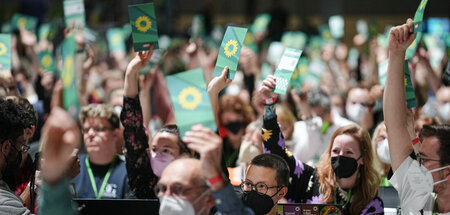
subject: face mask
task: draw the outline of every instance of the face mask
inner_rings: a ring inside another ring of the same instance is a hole
[[[411,187],[418,192],[423,193],[429,193],[433,192],[433,186],[440,183],[444,182],[448,179],[444,179],[436,182],[433,181],[432,172],[436,172],[444,169],[450,167],[450,165],[448,165],[444,167],[437,168],[432,170],[428,170],[424,165],[420,166],[418,161],[413,161],[413,162],[409,168],[407,174],[407,178]]]
[[[334,170],[335,174],[338,178],[348,178],[352,176],[356,171],[358,166],[357,161],[360,158],[356,159],[349,157],[341,156],[337,156],[335,157],[331,157],[331,161],[333,170]]]
[[[240,121],[236,121],[234,122],[230,122],[224,126],[228,129],[226,130],[228,130],[232,133],[236,135],[237,134],[238,134],[240,130],[244,127],[244,123]]]
[[[120,116],[122,109],[122,107],[117,105],[115,107],[114,105],[114,110],[118,115],[119,116]]]
[[[390,164],[390,160],[389,147],[387,138],[382,141],[382,142],[378,144],[377,149],[377,153],[380,160],[385,164]]]
[[[193,206],[195,204],[206,195],[209,191],[210,190],[207,190],[201,194],[192,204],[188,201],[176,196],[164,196],[160,198],[160,205],[159,214],[162,215],[176,215],[180,214],[191,215],[200,214],[207,208],[202,208],[201,210],[196,213]]]
[[[445,122],[450,122],[450,102],[447,103],[439,107],[438,111],[438,115],[440,119],[441,119]]]
[[[362,105],[360,104],[354,104],[346,107],[346,113],[349,119],[353,121],[358,123],[362,121],[363,116],[368,112],[368,109]]]
[[[255,213],[257,215],[261,215],[266,214],[274,207],[274,203],[271,197],[267,195],[266,194],[262,195],[257,192],[253,190],[249,191],[244,191],[242,197],[244,204],[251,208]]]
[[[155,152],[151,151],[151,166],[153,171],[156,176],[161,177],[162,172],[165,168],[169,164],[175,159],[173,156],[168,153],[159,152]]]

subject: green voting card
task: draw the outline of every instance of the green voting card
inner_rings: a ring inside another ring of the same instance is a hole
[[[413,22],[414,26],[414,33],[421,32],[422,32],[423,28],[422,23],[423,25],[423,17],[425,8],[427,4],[428,0],[421,0],[421,1],[416,11]]]
[[[83,27],[86,25],[85,16],[85,11],[84,4],[83,0],[64,0],[63,4],[64,8],[64,14],[65,22],[66,26],[70,26],[73,24],[77,27]]]
[[[332,37],[338,39],[343,37],[344,35],[344,18],[340,15],[336,15],[329,17],[329,22],[330,32]]]
[[[309,65],[307,57],[301,57],[295,69],[290,82],[292,88],[300,88],[302,83],[305,82],[308,74],[308,65]]]
[[[406,95],[407,107],[410,108],[417,107],[417,101],[415,95],[414,90],[411,79],[407,60],[405,60],[404,67],[404,75],[405,73],[404,82]]]
[[[42,69],[47,72],[52,72],[56,71],[56,68],[53,56],[50,50],[44,50],[38,54],[39,61]]]
[[[170,96],[173,108],[175,112],[176,121],[180,131],[180,135],[183,136],[185,132],[190,130],[191,126],[196,124],[200,124],[213,130],[214,131],[217,129],[208,93],[207,92],[206,85],[202,69],[195,69],[193,70],[187,71],[173,75],[167,76],[166,79],[169,89]]]
[[[109,29],[106,34],[108,43],[109,51],[113,53],[117,51],[126,53],[126,49],[124,37],[124,33],[122,29],[123,28],[111,28],[113,29]]]
[[[298,50],[290,48],[286,48],[276,70],[274,75],[276,80],[276,86],[274,90],[275,93],[280,94],[286,94],[290,81],[302,53],[302,50]]]
[[[297,32],[285,32],[282,37],[281,41],[284,46],[289,47],[296,49],[302,49],[305,47],[307,40],[307,35],[304,33],[299,31]]]
[[[419,43],[420,43],[422,36],[422,32],[417,32],[415,40],[413,41],[407,49],[405,54],[407,58],[407,59],[411,60],[415,53]]]
[[[252,25],[251,29],[252,33],[256,34],[260,33],[264,33],[266,31],[269,24],[271,20],[271,15],[269,14],[259,14],[255,19],[253,24]]]
[[[0,34],[0,70],[10,70],[11,68],[11,35],[9,34]]]
[[[154,7],[154,3],[145,3],[147,4],[129,5],[128,7],[130,23],[132,27],[132,34],[134,51],[136,52],[149,50],[151,45],[154,44],[156,50],[159,48],[158,43],[158,36],[157,25]]]
[[[63,105],[66,110],[74,117],[76,117],[79,111],[78,91],[77,90],[76,85],[75,62],[76,44],[73,36],[72,36],[65,39],[62,44],[62,51],[61,51],[63,63],[61,73],[61,77],[63,85]]]
[[[222,70],[227,66],[229,67],[229,71],[227,77],[229,79],[234,79],[242,46],[245,37],[247,32],[247,28],[233,27],[229,26],[226,31],[221,44],[213,76],[217,77],[221,75]]]
[[[14,30],[17,30],[23,27],[24,27],[26,30],[35,32],[38,21],[39,20],[35,17],[26,15],[18,13],[15,13],[12,18],[12,22],[11,22],[13,31]]]
[[[255,54],[258,54],[259,51],[258,46],[256,43],[255,37],[254,37],[253,33],[249,32],[247,32],[247,33],[244,40],[244,46],[246,46],[246,47],[251,49]]]

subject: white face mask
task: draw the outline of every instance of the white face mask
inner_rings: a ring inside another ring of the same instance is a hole
[[[424,166],[420,166],[418,161],[413,161],[413,162],[409,168],[407,174],[407,178],[412,189],[416,190],[417,192],[426,193],[432,193],[434,185],[441,183],[446,181],[447,179],[440,180],[436,182],[433,181],[432,172],[436,172],[444,169],[450,167],[450,165],[449,165],[431,170],[429,170],[425,167]]]
[[[355,121],[353,122],[359,123],[361,122],[364,116],[368,111],[367,107],[364,106],[358,103],[356,104],[350,105],[346,107],[346,113],[350,120]]]
[[[438,109],[438,114],[439,118],[445,122],[450,122],[450,102],[445,103],[447,104],[441,105]]]
[[[159,214],[162,215],[176,215],[181,214],[190,215],[201,214],[206,208],[203,207],[201,210],[196,213],[194,209],[193,205],[200,201],[205,195],[209,193],[209,189],[204,192],[192,203],[188,201],[176,196],[162,196],[160,199],[160,203]]]
[[[391,163],[390,158],[389,150],[389,146],[387,138],[382,141],[382,142],[378,144],[377,148],[377,152],[378,156],[383,163],[385,164],[389,164]]]

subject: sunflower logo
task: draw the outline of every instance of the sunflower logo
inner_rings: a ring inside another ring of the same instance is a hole
[[[27,22],[26,18],[22,17],[20,18],[19,18],[17,22],[17,26],[20,28],[25,27]]]
[[[139,16],[135,23],[137,30],[142,32],[146,32],[151,28],[152,24],[149,18],[150,17],[144,16]]]
[[[420,9],[421,11],[426,4],[428,0],[422,0],[420,5]]]
[[[185,109],[192,110],[196,108],[201,102],[202,100],[202,96],[200,92],[194,87],[190,87],[182,90],[179,95],[178,98],[180,105]]]
[[[43,67],[47,68],[51,66],[52,62],[52,60],[51,56],[47,55],[46,55],[42,58],[41,63],[43,66]]]
[[[232,55],[236,54],[238,48],[237,41],[235,40],[229,40],[226,44],[224,48],[224,53],[227,57],[231,57]],[[230,50],[230,46],[234,46],[231,48]]]
[[[6,44],[0,43],[0,56],[6,53],[7,49],[5,45]]]
[[[267,141],[271,138],[272,134],[272,130],[269,130],[262,128],[263,132],[262,137],[264,141]]]
[[[407,78],[405,76],[404,81],[404,85],[406,86],[408,82],[407,83]]]
[[[63,69],[62,74],[63,80],[63,84],[64,88],[66,88],[70,86],[74,77],[74,66],[73,57],[67,57],[64,61]]]

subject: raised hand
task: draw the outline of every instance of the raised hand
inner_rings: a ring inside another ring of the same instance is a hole
[[[21,28],[20,29],[20,35],[21,43],[26,46],[31,47],[37,44],[37,39],[36,35],[32,32],[27,30],[23,27]]]
[[[138,72],[144,68],[149,64],[151,57],[154,51],[154,45],[151,45],[150,49],[149,51],[145,51],[139,52],[138,53],[130,62],[127,67],[127,73],[128,71],[137,73]]]
[[[221,76],[215,77],[209,82],[208,87],[208,92],[218,95],[220,91],[230,84],[232,81],[232,80],[227,78],[227,73],[228,75],[229,69],[227,65],[222,72]]]
[[[414,28],[412,19],[409,18],[405,24],[391,28],[389,35],[389,50],[390,52],[399,53],[404,53],[411,43],[414,41],[416,34],[412,34]]]
[[[262,86],[260,87],[258,95],[259,95],[259,99],[263,101],[263,100],[276,97],[276,95],[273,91],[276,85],[276,78],[272,75],[268,75],[264,81],[262,82]]]

